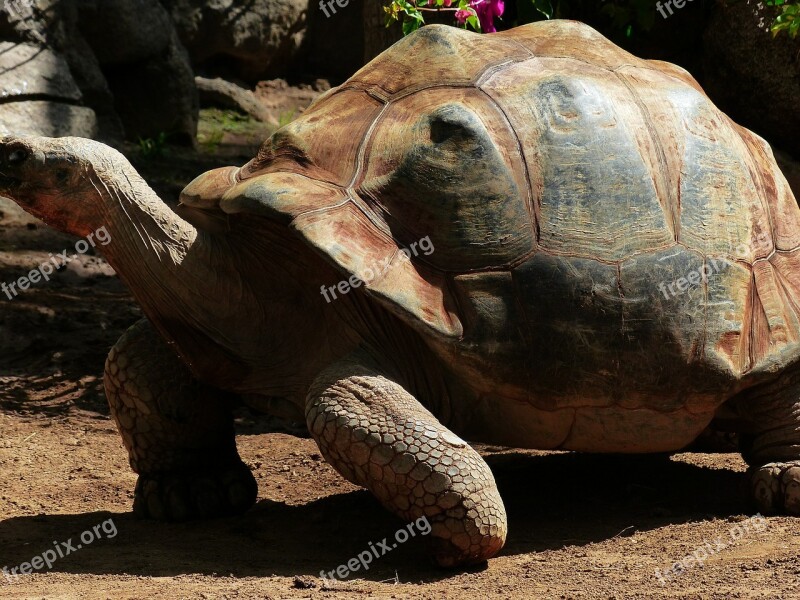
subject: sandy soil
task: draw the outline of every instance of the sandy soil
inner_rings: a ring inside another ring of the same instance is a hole
[[[734,454],[683,454],[670,457],[603,457],[484,448],[509,511],[510,533],[504,552],[485,567],[467,572],[440,571],[427,564],[420,540],[410,540],[343,582],[324,581],[319,570],[332,570],[384,538],[391,538],[402,524],[383,511],[369,495],[339,478],[323,460],[313,442],[278,432],[264,419],[242,411],[238,419],[240,453],[255,473],[260,487],[258,506],[242,517],[174,525],[134,520],[130,511],[135,480],[105,403],[101,383],[104,356],[121,332],[141,315],[124,288],[98,256],[87,254],[53,277],[11,300],[0,294],[0,568],[17,566],[65,542],[78,543],[82,533],[106,522],[118,533],[111,538],[98,528],[98,539],[57,560],[50,569],[9,581],[0,574],[0,598],[464,598],[800,598],[800,520],[774,516],[756,530],[742,486],[743,462]],[[42,227],[0,203],[0,282],[13,281],[54,253],[73,247],[75,240]],[[212,165],[213,159],[173,156],[167,168],[143,165],[145,174],[166,197],[173,197],[182,184]],[[707,560],[662,585],[654,573],[721,537],[723,544]]]

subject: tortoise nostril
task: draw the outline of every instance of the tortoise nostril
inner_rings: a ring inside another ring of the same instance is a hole
[[[8,163],[12,165],[16,165],[21,163],[25,161],[28,156],[28,151],[21,149],[15,149],[9,153],[8,158]]]

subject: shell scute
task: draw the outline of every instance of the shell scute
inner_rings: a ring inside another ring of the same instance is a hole
[[[317,180],[325,181],[347,188],[357,171],[360,147],[366,137],[367,133],[383,107],[380,102],[359,91],[345,89],[332,94],[325,100],[282,128],[263,144],[257,156],[243,168],[240,177],[244,179],[269,172],[288,171],[300,173]]]
[[[511,66],[489,79],[481,87],[499,103],[511,121],[522,145],[534,189],[540,235],[539,244],[543,249],[612,261],[674,243],[670,208],[662,205],[653,157],[653,145],[644,115],[628,87],[604,69],[571,59],[535,59]]]
[[[498,36],[483,36],[445,25],[429,25],[405,37],[354,74],[344,85],[368,90],[387,99],[396,95],[435,85],[468,86],[475,82],[483,72],[495,65],[524,59],[530,56],[530,52],[514,41]]]
[[[365,201],[375,220],[382,222],[403,246],[428,236],[437,250],[425,260],[443,271],[461,272],[509,264],[534,251],[535,235],[529,199],[529,186],[519,150],[512,141],[514,134],[503,114],[480,91],[473,89],[430,89],[408,96],[389,105],[379,121],[366,153],[364,175],[356,193]]]

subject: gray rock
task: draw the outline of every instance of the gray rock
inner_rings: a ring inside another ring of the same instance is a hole
[[[65,59],[51,50],[28,43],[18,44],[11,42],[0,42],[0,98],[7,100],[16,96],[44,96],[78,102],[82,97],[81,92],[73,78],[69,67]]]
[[[231,74],[253,83],[259,80],[282,74],[287,71],[302,42],[305,30],[308,0],[250,0],[244,3],[233,0],[162,0],[170,13],[183,43],[189,51],[194,65],[200,67],[209,64],[231,66]]]
[[[104,141],[114,143],[121,141],[124,137],[124,128],[114,106],[114,99],[105,77],[93,52],[83,37],[76,31],[70,42],[62,50],[75,80],[82,93],[84,104],[94,109],[97,115],[99,130],[99,138]]]
[[[123,138],[123,129],[114,109],[112,96],[94,53],[78,30],[78,14],[77,5],[83,4],[84,0],[9,0],[0,4],[0,39],[49,49],[65,59],[75,83],[80,90],[84,104],[94,109],[97,114],[100,130],[99,137],[108,142],[114,142]]]
[[[0,93],[43,100],[62,98],[69,104],[83,104],[94,110],[91,120],[85,110],[42,108],[37,105],[13,109],[16,118],[46,118],[48,114],[57,114],[67,120],[60,129],[49,122],[41,126],[42,131],[62,130],[87,132],[101,130],[94,135],[111,142],[118,140],[126,133],[128,138],[155,137],[161,133],[176,134],[175,140],[194,141],[197,120],[197,93],[188,56],[180,43],[168,13],[156,0],[1,0],[0,5],[0,39],[21,45],[4,44],[0,51],[12,49],[5,58],[0,54]],[[4,118],[5,126],[13,126],[13,119]],[[0,112],[8,110],[0,105]]]
[[[39,135],[51,137],[78,136],[78,137],[95,138],[98,132],[96,115],[92,109],[85,107],[71,105],[50,101],[35,100],[6,103],[0,106],[0,135]]]
[[[77,4],[78,8],[78,27],[93,50],[100,65],[112,65],[136,63],[164,53],[170,42],[173,27],[168,12],[155,0],[79,0]]]
[[[156,138],[163,133],[168,135],[168,141],[189,144],[193,144],[196,138],[199,109],[197,91],[188,55],[173,30],[173,36],[165,52],[141,62],[106,70],[106,77],[115,99],[115,107],[124,124],[127,138],[135,140],[139,138]]]
[[[122,130],[116,125],[121,121],[127,139],[158,137],[161,133],[170,134],[170,141],[192,143],[196,134],[198,108],[194,77],[188,55],[181,45],[168,13],[157,0],[78,0],[78,27],[94,57],[94,62],[87,51],[76,48],[70,56],[81,77],[105,131]]]
[[[67,136],[95,137],[98,132],[96,115],[92,109],[77,105],[82,99],[82,94],[73,78],[66,60],[51,49],[28,43],[0,42],[0,97],[3,101],[0,105],[0,135],[14,134],[43,135],[54,137]]]
[[[266,107],[261,104],[253,92],[220,78],[210,79],[197,76],[195,80],[198,90],[200,105],[232,109],[248,115],[259,121],[279,124],[270,114]]]
[[[74,7],[72,2],[65,2],[61,0],[3,0],[0,16],[0,35],[4,40],[22,42],[26,41],[41,45],[54,45],[59,38],[64,39],[65,25],[70,22]]]

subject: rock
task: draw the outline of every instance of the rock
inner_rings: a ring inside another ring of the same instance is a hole
[[[208,79],[199,76],[194,78],[198,89],[200,105],[231,109],[247,114],[259,121],[271,123],[277,125],[278,121],[271,117],[270,113],[259,101],[253,92],[220,78]]]
[[[29,44],[55,52],[65,59],[75,83],[80,90],[84,104],[96,111],[99,128],[98,138],[108,142],[119,141],[123,136],[122,126],[113,108],[113,98],[93,52],[78,30],[77,1],[53,0],[6,0],[0,9],[0,39]]]
[[[74,7],[72,2],[64,2],[60,0],[4,0],[0,14],[0,36],[6,41],[32,42],[38,45],[54,45],[59,37],[64,38],[65,24],[69,22]]]
[[[71,40],[62,50],[76,82],[82,93],[84,104],[91,107],[97,114],[99,133],[99,139],[108,142],[115,143],[121,141],[124,137],[124,127],[114,107],[114,99],[105,77],[97,60],[89,45],[81,35],[76,33]]]
[[[366,56],[374,50],[366,48],[368,42],[373,45],[382,44],[386,47],[396,40],[396,27],[387,29],[375,20],[385,18],[382,3],[377,0],[349,0],[345,7],[337,9],[336,14],[328,18],[319,7],[319,3],[312,0],[309,4],[308,25],[301,52],[302,71],[321,75],[332,79],[337,82],[342,82],[364,65],[373,56]]]
[[[271,120],[278,123],[292,119],[301,113],[320,95],[331,87],[327,80],[319,79],[312,84],[302,84],[295,86],[291,86],[283,79],[260,81],[254,93],[261,104],[271,116]]]
[[[42,135],[54,137],[67,136],[95,137],[98,132],[96,115],[92,109],[77,105],[83,100],[81,92],[72,76],[70,69],[65,59],[51,49],[28,43],[0,42],[0,97],[4,100],[0,106],[0,135]]]
[[[98,131],[96,115],[92,109],[84,107],[43,100],[13,102],[4,104],[0,108],[0,135],[39,135],[51,137],[75,136],[93,138],[97,136]]]
[[[168,12],[157,0],[77,0],[77,28],[83,36],[74,36],[74,43],[70,44],[69,57],[88,103],[95,108],[104,133],[117,137],[123,133],[130,139],[157,137],[162,133],[175,134],[170,140],[186,142],[195,139],[197,119],[197,104],[192,72],[187,55],[180,45]],[[168,75],[169,70],[174,70],[174,79]]]
[[[188,50],[195,66],[201,73],[204,67],[213,68],[216,74],[240,78],[251,83],[288,72],[292,62],[301,44],[305,30],[309,0],[250,0],[244,3],[233,0],[161,0],[170,13],[181,40]]]
[[[124,124],[127,138],[135,140],[141,138],[156,138],[165,133],[171,143],[193,144],[196,137],[199,108],[194,76],[187,53],[174,32],[169,44],[163,53],[141,62],[112,68],[106,67],[105,74],[114,98],[115,108]]]
[[[16,44],[12,42],[0,42],[0,97],[7,100],[17,96],[22,97],[35,95],[75,102],[79,102],[82,97],[81,92],[73,78],[69,67],[65,59],[51,50],[28,43]]]
[[[5,0],[0,6],[0,39],[23,43],[11,58],[17,60],[16,53],[27,51],[32,47],[46,49],[18,78],[34,88],[29,94],[36,100],[50,100],[64,97],[70,104],[85,104],[95,111],[92,120],[79,105],[67,110],[33,105],[15,111],[16,117],[47,119],[48,114],[56,114],[67,121],[57,126],[49,122],[44,126],[47,131],[62,130],[96,137],[113,142],[122,138],[155,137],[161,133],[176,134],[171,140],[194,142],[197,121],[197,104],[194,77],[187,54],[180,43],[167,11],[155,0]],[[56,69],[70,77],[48,78],[47,69]],[[26,91],[0,79],[0,89]],[[65,96],[65,90],[53,88],[65,85],[69,81],[75,94]],[[53,55],[59,56],[60,64],[50,64]],[[4,119],[5,126],[13,126],[13,121]],[[19,124],[30,129],[32,124]]]
[[[775,9],[751,2],[717,7],[706,30],[704,37],[705,59],[705,90],[718,106],[743,125],[755,131],[795,155],[800,155],[800,111],[797,106],[800,95],[800,62],[796,58],[800,52],[800,38],[793,40],[784,33],[774,38],[766,29],[775,17]]]
[[[101,65],[108,65],[137,63],[164,53],[170,43],[173,28],[168,12],[155,0],[80,0],[77,4],[79,13],[78,24],[79,29],[91,47]]]
[[[773,147],[773,152],[777,162],[788,182],[795,196],[796,200],[800,203],[800,162],[788,154]]]

